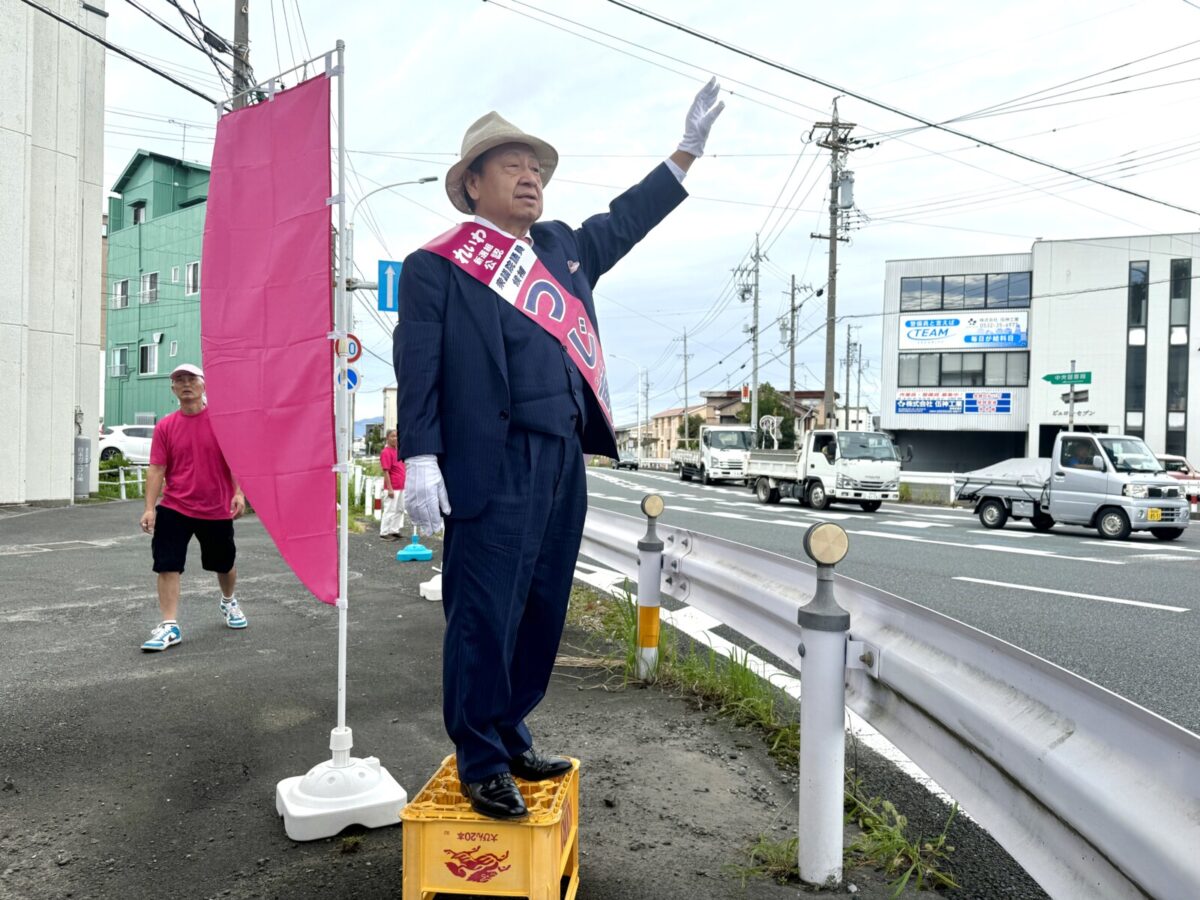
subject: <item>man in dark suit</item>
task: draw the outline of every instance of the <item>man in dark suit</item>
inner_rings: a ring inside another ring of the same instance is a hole
[[[587,506],[584,452],[617,457],[604,378],[538,319],[536,296],[531,316],[468,267],[475,252],[442,253],[435,242],[404,260],[399,291],[399,320],[394,336],[400,454],[406,464],[405,506],[421,534],[434,534],[444,526],[443,599],[447,622],[443,655],[444,720],[455,748],[462,789],[476,811],[495,818],[521,818],[528,813],[512,775],[528,780],[549,780],[571,769],[569,759],[538,754],[524,720],[545,695],[562,631]],[[558,221],[540,223],[543,190],[559,162],[555,149],[490,112],[467,129],[460,159],[449,171],[445,185],[451,204],[475,220],[460,233],[485,236],[497,244],[495,260],[538,258],[555,284],[549,296],[564,295],[586,341],[596,339],[592,291],[596,281],[684,199],[683,175],[702,152],[711,125],[723,107],[715,78],[699,92],[687,115],[683,142],[667,160],[576,230]]]

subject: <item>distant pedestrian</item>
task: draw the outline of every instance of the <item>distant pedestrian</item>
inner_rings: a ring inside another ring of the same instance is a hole
[[[227,464],[214,435],[204,397],[204,376],[201,368],[185,363],[171,372],[171,387],[180,404],[180,410],[161,419],[154,428],[145,498],[145,510],[140,521],[141,529],[152,536],[153,571],[157,573],[157,589],[163,620],[142,645],[143,651],[162,651],[182,640],[177,620],[181,577],[184,570],[188,543],[194,534],[200,544],[202,568],[216,573],[221,593],[219,608],[228,628],[241,629],[249,624],[235,596],[236,576],[233,520],[243,515],[246,500]]]
[[[406,473],[404,462],[398,458],[397,443],[397,430],[389,430],[385,437],[385,444],[380,457],[380,464],[383,472],[384,492],[380,530],[380,539],[387,541],[397,541],[402,537],[401,530],[404,526],[404,511],[403,492],[405,487]]]

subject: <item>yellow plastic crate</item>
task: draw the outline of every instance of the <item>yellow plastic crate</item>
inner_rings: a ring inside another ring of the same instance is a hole
[[[579,884],[578,816],[579,808],[579,761],[572,759],[572,769],[558,779],[538,783],[515,779],[530,812],[527,819],[511,822],[492,819],[476,813],[462,795],[454,755],[445,758],[439,770],[401,812],[403,824],[403,900],[429,900],[442,894],[529,898],[533,900],[575,900]]]

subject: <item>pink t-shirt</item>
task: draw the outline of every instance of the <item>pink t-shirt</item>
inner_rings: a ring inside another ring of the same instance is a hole
[[[380,461],[381,469],[389,474],[393,490],[403,490],[405,485],[406,471],[403,461],[398,458],[398,450],[385,446],[381,452]]]
[[[234,489],[233,478],[212,430],[208,412],[206,408],[196,415],[185,415],[180,411],[169,414],[155,425],[151,449],[150,464],[165,466],[165,484],[160,504],[190,517],[212,520],[232,518],[231,505]]]

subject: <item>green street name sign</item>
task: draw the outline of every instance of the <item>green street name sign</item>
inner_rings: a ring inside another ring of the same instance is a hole
[[[1060,385],[1063,384],[1090,384],[1092,381],[1092,373],[1088,371],[1080,372],[1052,373],[1043,376],[1043,380],[1052,384]]]

